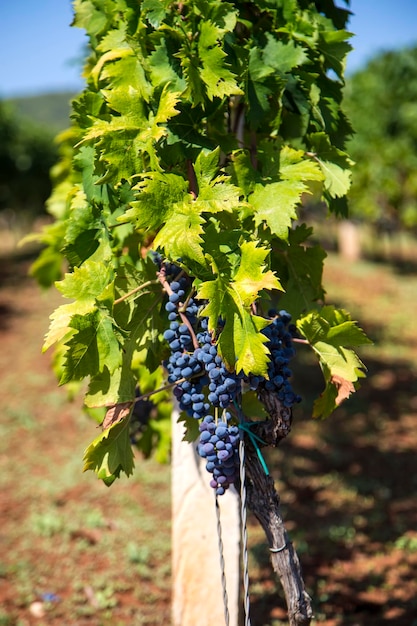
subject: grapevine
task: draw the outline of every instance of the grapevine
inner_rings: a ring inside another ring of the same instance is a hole
[[[221,496],[237,479],[237,443],[243,437],[248,445],[249,500],[256,509],[255,485],[263,481],[272,494],[274,486],[258,472],[259,446],[275,446],[290,432],[293,408],[301,400],[293,388],[290,362],[295,356],[295,344],[311,349],[323,374],[323,390],[311,409],[314,418],[326,418],[357,389],[366,369],[353,349],[370,341],[348,312],[326,303],[322,277],[325,252],[313,238],[313,228],[299,220],[307,196],[336,214],[346,214],[351,164],[344,144],[352,131],[343,110],[344,62],[349,49],[348,9],[337,6],[333,0],[255,0],[251,2],[211,0],[137,0],[74,0],[74,26],[86,29],[91,50],[84,69],[85,89],[72,103],[72,127],[61,136],[62,161],[54,171],[54,190],[47,206],[54,220],[37,238],[45,246],[31,270],[43,285],[54,283],[66,301],[53,312],[43,349],[56,348],[55,364],[60,383],[83,387],[85,408],[101,410],[102,433],[85,449],[85,469],[91,469],[108,485],[134,469],[132,442],[146,455],[153,453],[166,461],[169,457],[169,427],[174,397],[181,411],[185,437],[204,457],[214,491]],[[132,431],[139,403],[151,413]]]

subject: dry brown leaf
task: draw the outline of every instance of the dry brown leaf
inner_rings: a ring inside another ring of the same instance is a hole
[[[104,419],[102,425],[103,430],[105,430],[111,426],[119,422],[123,419],[129,415],[132,406],[132,402],[127,402],[123,403],[120,403],[110,406],[107,411]]]
[[[336,387],[338,391],[337,396],[335,400],[336,405],[338,406],[352,394],[356,390],[352,382],[345,379],[337,375],[332,375],[331,381]]]

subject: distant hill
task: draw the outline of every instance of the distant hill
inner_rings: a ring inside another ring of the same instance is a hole
[[[13,107],[17,115],[36,124],[48,128],[50,132],[55,134],[63,130],[69,126],[70,103],[76,94],[68,92],[60,92],[33,96],[15,98],[4,100]]]

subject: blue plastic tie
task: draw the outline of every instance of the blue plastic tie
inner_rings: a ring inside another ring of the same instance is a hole
[[[267,444],[258,436],[250,430],[251,425],[252,427],[256,423],[247,422],[243,421],[243,413],[241,407],[237,403],[235,398],[233,403],[238,412],[240,420],[239,428],[247,433],[256,452],[265,474],[267,477],[270,474],[267,466],[261,451],[259,447],[258,442],[266,446]]]
[[[254,446],[256,452],[263,469],[266,476],[269,476],[269,471],[259,446],[258,443],[259,442],[264,445],[267,445],[261,438],[251,431],[251,427],[255,424],[246,422],[241,422],[238,427],[245,432],[249,437],[253,446]]]

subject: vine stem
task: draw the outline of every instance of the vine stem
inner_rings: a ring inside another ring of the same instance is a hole
[[[115,305],[120,303],[136,293],[149,286],[155,284],[156,284],[160,281],[156,280],[150,280],[146,282],[127,293],[115,300],[113,304]]]
[[[197,180],[194,168],[191,159],[187,159],[187,173],[189,185],[189,191],[191,194],[194,200],[197,198],[198,194],[198,187]]]
[[[155,394],[169,389],[189,379],[183,378],[182,378],[172,383],[168,383],[158,388],[141,395],[136,398],[135,397],[134,403],[138,402],[151,396]]]
[[[190,322],[185,314],[181,311],[181,307],[178,307],[178,312],[182,321],[187,327],[189,331],[192,338],[193,344],[194,349],[197,349],[199,346],[195,333]],[[168,282],[166,276],[165,269],[163,266],[160,271],[157,273],[158,279],[164,289],[168,295],[172,295],[173,292]]]

